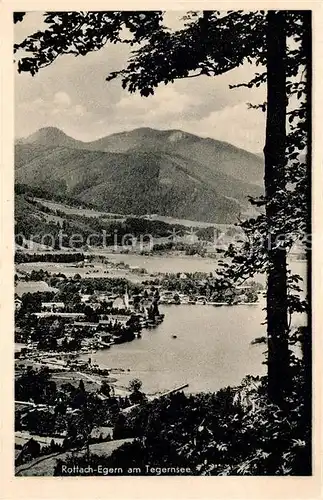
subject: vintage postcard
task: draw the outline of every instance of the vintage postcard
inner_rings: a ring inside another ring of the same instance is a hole
[[[4,7],[12,80],[11,90],[2,94],[3,101],[12,97],[12,121],[3,121],[3,134],[9,133],[9,150],[3,181],[4,213],[13,213],[7,259],[1,260],[8,277],[5,303],[15,320],[10,335],[14,393],[11,405],[13,481],[49,480],[62,486],[85,477],[89,499],[95,481],[118,497],[111,484],[154,485],[187,483],[204,477],[204,487],[220,475],[224,495],[237,496],[245,480],[251,498],[253,479],[263,480],[256,496],[269,494],[264,487],[271,479],[288,480],[277,490],[285,499],[295,486],[300,498],[317,498],[310,488],[319,466],[320,431],[313,428],[319,401],[314,395],[313,342],[318,333],[313,328],[313,185],[315,180],[313,106],[315,4],[240,5],[183,3],[171,7],[97,6],[26,4]],[[135,497],[139,490],[132,486],[127,497]],[[234,477],[236,487],[224,487]],[[11,139],[6,123],[13,123]]]

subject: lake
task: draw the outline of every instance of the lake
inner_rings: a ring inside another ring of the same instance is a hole
[[[146,269],[150,273],[154,273],[158,272],[163,273],[171,273],[186,272],[190,273],[198,271],[207,273],[214,272],[217,265],[216,259],[208,258],[206,257],[177,255],[147,256],[138,254],[106,253],[105,255],[114,263],[123,262],[127,265]]]
[[[130,380],[136,377],[143,381],[143,390],[149,394],[172,389],[188,382],[187,392],[214,391],[226,386],[239,384],[245,375],[263,375],[267,368],[263,365],[265,345],[251,345],[251,341],[266,334],[265,326],[260,324],[264,321],[264,300],[259,305],[222,306],[218,307],[204,305],[160,306],[161,311],[165,313],[164,322],[153,330],[143,330],[141,338],[128,343],[112,346],[111,349],[100,351],[91,355],[92,361],[108,368],[122,368],[130,371],[116,376],[118,380],[117,385],[127,386]],[[297,315],[294,324],[305,324],[305,318]],[[82,357],[88,360],[88,355]],[[176,340],[171,336],[176,335]]]
[[[192,392],[217,390],[223,386],[239,384],[246,374],[256,375],[266,373],[263,365],[265,345],[251,345],[251,341],[258,337],[265,335],[265,326],[260,324],[264,321],[264,300],[259,305],[247,306],[243,305],[218,307],[198,305],[162,306],[161,311],[165,313],[165,321],[156,328],[143,331],[142,338],[129,343],[113,346],[110,350],[99,351],[91,356],[92,360],[109,368],[122,368],[130,371],[117,376],[119,385],[127,386],[130,380],[136,377],[143,381],[143,390],[149,394],[169,390],[185,383],[189,384],[187,391]],[[116,261],[120,259],[129,264],[148,267],[150,272],[162,271],[167,272],[214,270],[215,260],[192,257],[150,257],[130,255],[113,255]],[[61,265],[49,263],[22,264],[21,267],[42,268],[57,266],[56,271],[62,272]],[[293,271],[305,277],[306,268],[304,262],[293,262]],[[303,318],[297,316],[296,323],[304,322]],[[80,272],[77,268],[71,268],[71,273]],[[89,359],[86,354],[83,359]],[[176,335],[176,340],[171,336]]]
[[[107,368],[122,368],[130,371],[118,376],[118,385],[127,386],[130,380],[136,377],[143,381],[143,390],[149,394],[161,391],[166,391],[186,383],[189,383],[188,392],[215,391],[222,387],[239,384],[245,375],[263,375],[267,369],[263,364],[266,345],[250,345],[254,339],[265,335],[266,331],[265,326],[261,324],[265,317],[265,302],[262,298],[258,305],[245,305],[217,307],[205,305],[172,305],[159,307],[165,314],[164,322],[155,329],[144,330],[141,338],[128,343],[114,346],[108,350],[100,351],[91,355],[92,360]],[[306,286],[306,265],[302,262],[292,262],[293,272],[301,275],[304,279],[304,290]],[[168,270],[173,263],[167,258],[154,259],[155,269],[164,262]],[[294,315],[294,325],[304,324],[307,320],[301,315]],[[174,259],[178,270],[180,263],[178,258]],[[188,263],[194,261],[196,267],[196,259],[188,258]],[[263,275],[260,280],[264,282]],[[176,340],[171,336],[176,335]]]
[[[110,350],[98,351],[91,359],[110,368],[130,368],[131,372],[117,377],[120,385],[127,385],[132,378],[137,377],[143,382],[143,390],[149,393],[171,389],[182,384],[189,383],[188,392],[213,391],[225,386],[238,384],[246,374],[264,374],[264,367],[261,363],[264,358],[261,354],[265,346],[249,345],[253,339],[265,334],[264,326],[259,326],[263,319],[262,307],[252,306],[226,306],[220,307],[197,305],[187,305],[179,306],[171,305],[160,308],[165,314],[165,321],[155,329],[144,330],[142,337],[129,343],[113,346]],[[173,334],[177,335],[176,339],[171,338]]]
[[[111,262],[118,263],[122,262],[131,266],[135,266],[140,268],[144,268],[150,273],[154,273],[158,272],[163,273],[174,273],[183,272],[192,273],[197,271],[207,273],[214,272],[218,264],[217,259],[209,257],[190,256],[180,255],[152,255],[147,256],[138,254],[112,253],[100,250],[100,253],[106,256]],[[293,272],[298,273],[305,278],[306,275],[306,264],[302,261],[292,261],[291,264]],[[264,276],[260,275],[257,279],[264,281]]]
[[[143,330],[142,338],[128,343],[112,346],[110,350],[99,351],[91,356],[92,360],[107,368],[122,368],[131,371],[117,376],[118,380],[117,385],[127,386],[131,379],[138,378],[143,382],[143,390],[149,394],[174,388],[189,382],[188,392],[215,391],[222,387],[238,384],[246,374],[259,375],[266,373],[263,364],[265,345],[251,345],[251,341],[258,337],[265,335],[265,327],[260,324],[264,318],[263,304],[248,306],[227,306],[219,307],[198,305],[164,306],[160,308],[165,314],[165,321],[155,329]],[[297,322],[302,321],[298,317]],[[176,339],[171,337],[177,335]]]

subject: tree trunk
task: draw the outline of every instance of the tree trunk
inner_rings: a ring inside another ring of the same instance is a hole
[[[281,406],[288,386],[289,376],[288,322],[287,305],[287,284],[286,251],[283,247],[277,248],[275,244],[279,234],[277,228],[277,221],[285,215],[277,199],[278,192],[286,190],[285,169],[286,157],[285,153],[286,143],[286,109],[287,105],[286,88],[286,23],[284,11],[269,11],[267,15],[267,111],[265,157],[265,174],[266,212],[268,236],[267,243],[267,249],[269,261],[269,268],[267,276],[267,325],[268,347],[268,394],[271,401]]]
[[[303,355],[304,377],[304,426],[305,434],[308,438],[309,446],[309,453],[303,463],[303,474],[308,475],[312,474],[312,410],[312,396],[313,392],[312,377],[312,317],[311,306],[312,302],[311,289],[312,282],[311,269],[312,262],[311,253],[311,249],[307,249],[307,289],[309,305],[308,326],[304,331],[302,349]],[[312,168],[312,11],[305,11],[303,15],[304,31],[302,42],[302,47],[306,60],[306,112],[305,119],[307,139],[307,143],[306,160],[308,181],[307,186],[308,211],[307,228],[307,232],[310,236],[312,230],[311,225],[311,190]]]

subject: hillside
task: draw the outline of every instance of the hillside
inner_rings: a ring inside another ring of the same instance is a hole
[[[35,197],[33,192],[35,188],[19,184],[15,185],[15,223],[16,249],[22,250],[31,239],[33,243],[33,249],[41,250],[46,249],[46,245],[55,245],[58,250],[61,246],[71,248],[71,237],[76,234],[82,236],[82,240],[78,246],[83,247],[87,239],[91,235],[91,245],[96,246],[122,244],[124,235],[131,234],[139,240],[142,235],[152,235],[155,244],[162,243],[170,238],[173,229],[177,231],[177,236],[185,237],[186,227],[178,223],[169,223],[159,220],[152,220],[144,218],[128,216],[117,220],[113,215],[103,212],[93,216],[94,211],[90,209],[78,209],[59,204]],[[213,234],[212,227],[200,229],[196,226],[196,235],[204,240],[209,241]],[[60,244],[60,231],[62,240]]]
[[[261,193],[260,181],[262,173],[262,162],[258,157],[227,144],[177,131],[160,131],[149,129],[138,129],[134,131],[117,134],[89,143],[74,140],[59,130],[52,128],[42,129],[26,139],[20,140],[15,149],[16,182],[44,188],[54,196],[58,192],[81,202],[91,202],[95,207],[107,211],[140,215],[148,213],[220,223],[231,223],[237,221],[237,216],[247,209],[247,195],[256,196]]]
[[[113,152],[127,152],[138,149],[148,151],[161,151],[182,156],[187,159],[196,161],[201,165],[229,175],[236,179],[244,181],[253,184],[262,185],[263,179],[263,162],[259,155],[255,155],[232,145],[228,143],[208,138],[202,138],[192,134],[178,130],[156,130],[148,128],[140,128],[129,132],[124,132],[111,135],[89,143],[84,143],[86,148],[97,150]]]

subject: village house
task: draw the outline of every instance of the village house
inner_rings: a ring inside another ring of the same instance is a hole
[[[124,298],[119,296],[113,301],[112,306],[115,309],[123,309],[127,308],[125,306]]]
[[[113,337],[110,333],[102,331],[100,331],[95,333],[95,337],[99,342],[103,342],[109,344],[111,344]]]
[[[64,302],[42,302],[41,311],[46,312],[63,312],[65,308],[65,306]]]
[[[104,302],[110,302],[116,299],[117,297],[117,295],[107,292],[105,293],[99,293],[95,295],[95,297],[96,301],[101,303]]]
[[[125,325],[129,319],[129,316],[127,315],[121,315],[117,314],[119,315],[104,315],[104,319],[100,319],[99,321],[99,325],[101,326],[109,324],[113,323],[111,324],[115,325],[117,323],[119,323],[123,325]]]
[[[89,303],[90,299],[93,296],[90,294],[81,294],[80,297],[81,303]]]
[[[65,312],[47,311],[41,311],[43,312],[34,313],[35,316],[39,318],[44,317],[56,316],[64,318],[72,318],[83,317],[86,315],[83,313],[79,312],[75,313],[69,312]]]
[[[174,299],[174,296],[175,292],[171,291],[164,291],[160,296],[160,303],[168,303]]]
[[[81,329],[86,328],[97,328],[98,324],[94,322],[82,321],[76,321],[72,323],[74,324],[73,325],[74,329],[77,328]]]
[[[90,437],[91,440],[96,441],[104,441],[112,439],[113,433],[113,427],[104,426],[100,426],[92,429]]]
[[[15,296],[15,310],[18,311],[20,310],[22,304],[22,300],[17,296],[16,298]]]

